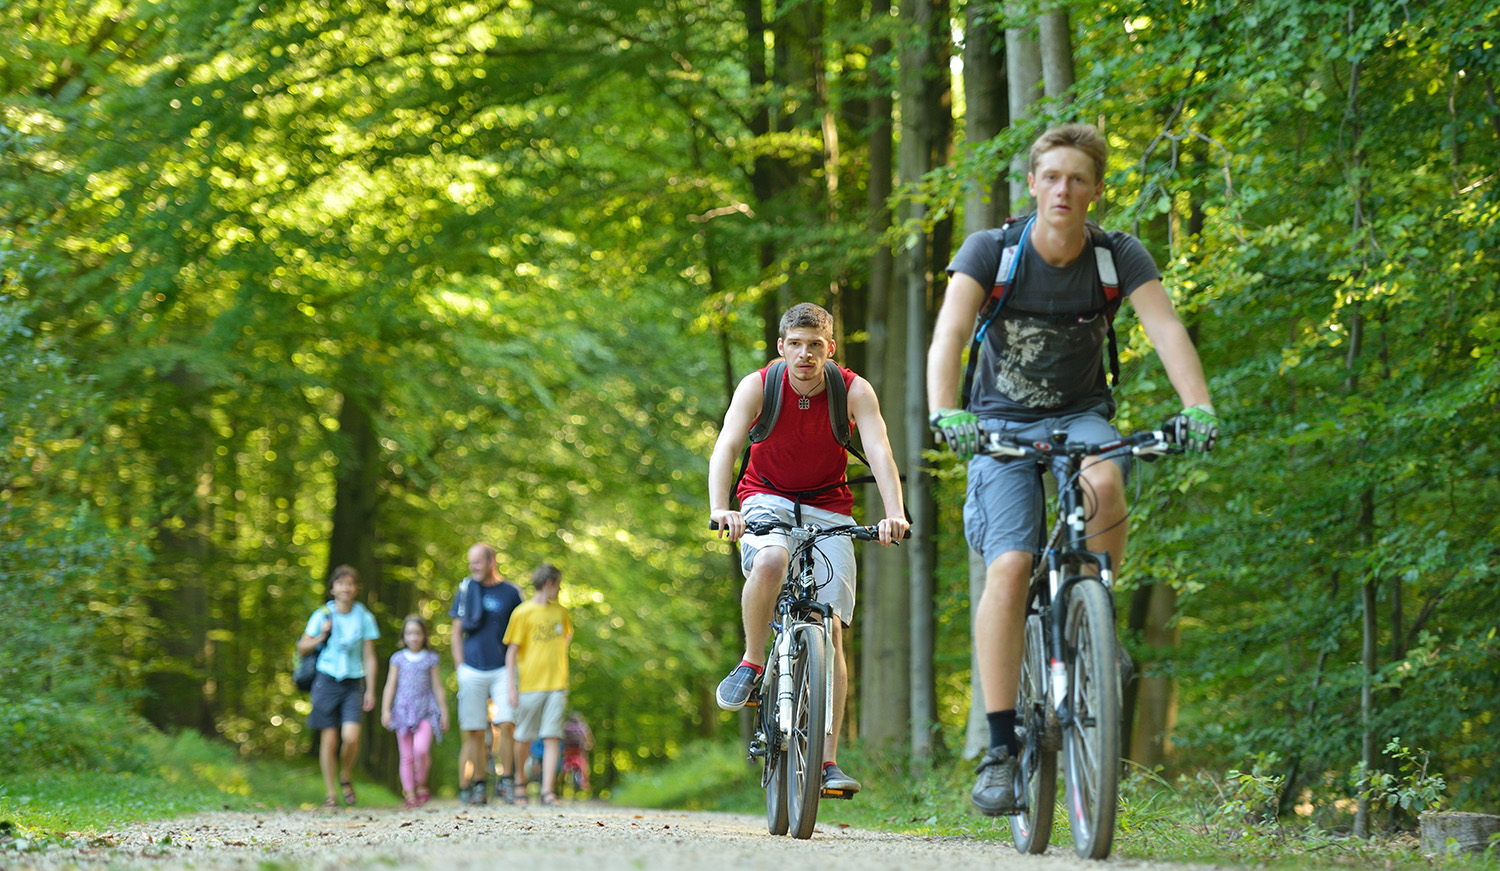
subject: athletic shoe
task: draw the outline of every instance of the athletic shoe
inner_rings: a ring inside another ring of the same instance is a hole
[[[988,749],[977,768],[978,779],[971,792],[971,800],[982,813],[989,816],[999,816],[1017,813],[1020,809],[1015,787],[1019,771],[1019,761],[1004,747]]]
[[[760,676],[759,672],[747,665],[741,663],[717,686],[716,698],[719,707],[728,711],[738,711],[746,705]]]
[[[837,790],[852,793],[858,792],[861,787],[860,783],[843,772],[836,763],[823,766],[823,780],[822,785],[824,790]]]
[[[496,801],[503,804],[510,804],[514,796],[514,782],[512,776],[506,776],[501,776],[497,781],[494,794]]]

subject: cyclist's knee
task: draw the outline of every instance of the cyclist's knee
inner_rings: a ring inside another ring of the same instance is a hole
[[[779,584],[785,574],[789,561],[789,556],[786,550],[780,547],[771,546],[762,548],[755,554],[747,580],[759,583],[773,582]]]
[[[993,586],[1007,587],[1026,582],[1029,578],[1033,563],[1033,556],[1029,551],[1014,550],[1002,553],[986,566],[986,587]]]
[[[1084,467],[1081,474],[1085,484],[1084,489],[1086,499],[1097,502],[1102,508],[1109,509],[1122,502],[1124,498],[1124,473],[1120,466],[1111,460],[1099,461],[1095,458],[1090,458],[1094,460]]]

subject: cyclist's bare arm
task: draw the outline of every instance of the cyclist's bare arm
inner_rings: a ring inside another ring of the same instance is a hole
[[[951,277],[941,308],[938,314],[927,358],[927,392],[929,413],[940,409],[957,408],[961,374],[960,362],[963,349],[968,345],[976,316],[987,295],[986,289],[974,278],[963,273],[955,273]]]
[[[735,542],[745,533],[744,520],[740,512],[731,509],[734,466],[748,438],[750,427],[759,415],[764,399],[763,377],[756,371],[743,378],[736,389],[711,456],[709,467],[709,496],[711,521],[717,524],[720,537]]]
[[[897,463],[889,442],[887,427],[880,412],[878,397],[869,382],[862,377],[856,377],[851,384],[848,396],[849,413],[852,420],[858,424],[861,441],[864,447],[884,505],[885,516],[879,523],[881,544],[888,545],[901,539],[909,527],[905,517],[904,501]]]
[[[1159,357],[1184,408],[1202,404],[1212,405],[1200,359],[1188,334],[1176,314],[1170,298],[1160,280],[1154,279],[1139,286],[1128,298]]]

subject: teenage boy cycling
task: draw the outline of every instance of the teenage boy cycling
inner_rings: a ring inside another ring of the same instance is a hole
[[[967,543],[983,555],[987,581],[974,615],[974,646],[990,731],[990,747],[982,759],[970,798],[988,816],[1017,813],[1014,783],[1018,770],[1015,705],[1023,650],[1025,608],[1034,552],[1045,516],[1041,485],[1033,465],[974,456],[982,431],[1005,431],[1026,439],[1048,439],[1055,430],[1067,431],[1069,440],[1104,442],[1118,435],[1110,422],[1116,406],[1102,363],[1109,316],[1101,311],[1102,283],[1086,225],[1089,207],[1102,195],[1107,145],[1096,128],[1074,123],[1046,131],[1031,147],[1028,187],[1037,205],[1036,215],[1022,239],[1010,292],[984,337],[972,393],[963,406],[958,395],[960,359],[976,317],[999,278],[1002,244],[993,231],[971,234],[947,269],[951,277],[929,350],[927,382],[931,429],[961,457],[970,458],[964,520]],[[1107,237],[1118,276],[1118,289],[1130,301],[1185,409],[1168,426],[1190,450],[1209,451],[1219,428],[1198,355],[1177,316],[1154,263],[1137,238],[1119,231]],[[1082,472],[1088,533],[1118,569],[1127,539],[1125,489],[1129,460],[1089,461]]]
[[[748,464],[736,494],[741,510],[730,509],[734,464],[763,408],[767,367],[747,375],[737,386],[710,460],[709,487],[711,518],[724,538],[741,543],[741,568],[746,577],[741,604],[746,643],[741,661],[719,685],[716,696],[721,709],[738,711],[745,705],[765,664],[770,621],[792,552],[786,534],[745,535],[746,520],[780,519],[791,523],[799,506],[803,521],[827,526],[852,524],[853,493],[844,484],[848,455],[831,430],[825,367],[835,350],[832,315],[813,303],[799,303],[782,315],[777,349],[786,362],[780,410],[769,436],[750,447]],[[855,561],[852,539],[840,537],[819,544],[819,600],[833,607],[834,681],[832,730],[825,748],[823,787],[853,793],[861,786],[835,764],[848,684],[841,632],[852,620],[855,596]],[[848,415],[851,427],[857,424],[887,515],[877,524],[883,545],[899,541],[908,530],[898,470],[875,393],[870,383],[848,369],[838,369],[847,389]]]

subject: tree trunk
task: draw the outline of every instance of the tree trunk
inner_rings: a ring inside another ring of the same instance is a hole
[[[1075,77],[1069,14],[1065,7],[1043,12],[1039,18],[1039,44],[1045,97],[1063,97],[1069,103],[1072,99],[1069,89],[1074,85]]]
[[[335,567],[346,564],[355,568],[359,575],[361,593],[359,597],[388,627],[392,619],[382,604],[382,577],[375,554],[377,532],[376,511],[379,499],[380,471],[379,444],[369,399],[358,395],[346,388],[342,393],[338,432],[333,436],[335,460],[335,502],[333,508],[326,579]],[[394,782],[397,768],[396,746],[393,734],[379,727],[378,716],[368,713],[363,718],[359,755],[364,768],[383,782]],[[366,680],[375,682],[377,695],[381,689],[377,655],[377,674],[366,676]]]
[[[1003,34],[990,18],[990,11],[979,3],[967,5],[964,53],[964,87],[967,100],[965,122],[966,135],[970,146],[976,146],[998,135],[1008,123],[1004,38]],[[993,177],[973,180],[967,191],[964,208],[964,236],[998,226],[1008,214],[1009,188],[1002,174]],[[975,758],[988,747],[988,732],[985,705],[978,667],[971,645],[970,708],[965,732],[963,758]],[[985,582],[985,566],[981,555],[970,549],[968,563],[969,597],[971,608],[971,638],[973,608],[983,594]]]
[[[890,748],[900,739],[899,726],[907,720],[909,705],[904,663],[907,659],[904,586],[904,555],[888,548],[866,547],[861,554],[860,619],[857,624],[860,682],[851,697],[858,696],[858,730],[870,746]],[[904,399],[904,335],[899,314],[893,316],[893,289],[896,258],[889,247],[878,242],[890,227],[891,215],[888,202],[893,190],[893,105],[890,83],[882,78],[872,83],[869,110],[871,129],[869,145],[870,163],[867,197],[869,237],[877,241],[870,265],[868,309],[868,371],[863,373],[875,389],[887,419],[893,449],[900,458],[904,432],[889,417]],[[885,510],[876,489],[866,488],[865,518],[879,518]],[[889,17],[890,0],[873,0],[870,15],[876,21]],[[872,48],[877,61],[892,51],[890,39],[877,39]],[[852,720],[856,712],[850,709],[847,717]]]
[[[906,379],[901,419],[905,432],[902,468],[906,469],[906,502],[912,514],[914,535],[908,547],[910,644],[908,665],[910,686],[909,745],[914,764],[930,757],[935,696],[933,681],[933,604],[931,532],[935,510],[921,452],[929,438],[925,410],[925,352],[930,332],[930,278],[932,267],[928,234],[917,233],[902,259],[902,279],[897,283],[904,303]],[[939,94],[934,29],[946,21],[932,2],[905,0],[901,10],[915,37],[902,57],[901,92],[903,103],[899,174],[903,185],[917,182],[930,168],[937,141]],[[921,202],[909,203],[907,219],[916,225],[927,219],[926,208]],[[895,413],[887,413],[894,426]]]
[[[1007,18],[1013,21],[1026,21],[1028,26],[1006,29],[1006,50],[1007,82],[1010,123],[1014,125],[1031,117],[1034,113],[1034,105],[1042,95],[1042,61],[1036,25],[1024,3],[1010,0],[1006,4]],[[1021,214],[1029,209],[1030,199],[1026,183],[1029,155],[1021,149],[1012,160],[1011,171],[1009,214]]]
[[[1164,677],[1144,675],[1150,661],[1160,658],[1156,651],[1166,651],[1176,645],[1176,632],[1170,625],[1177,599],[1176,590],[1167,583],[1155,583],[1145,588],[1148,601],[1142,641],[1153,654],[1150,659],[1136,665],[1136,713],[1128,745],[1131,759],[1149,769],[1162,764],[1166,758],[1166,742],[1171,730],[1175,714],[1175,697],[1171,680]],[[1127,716],[1124,720],[1128,725],[1132,720]]]

